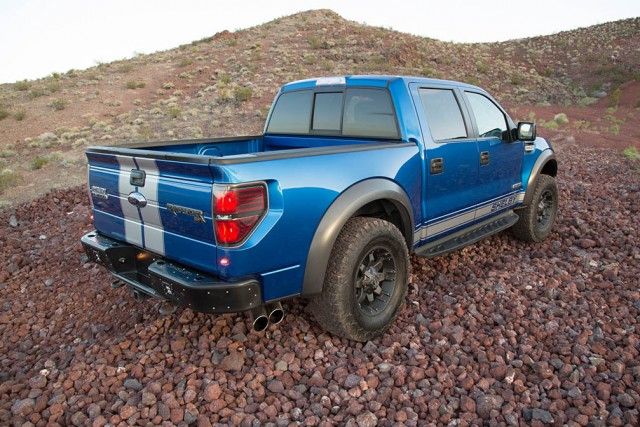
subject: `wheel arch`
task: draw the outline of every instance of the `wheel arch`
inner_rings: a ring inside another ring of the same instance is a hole
[[[410,201],[404,190],[395,182],[385,179],[378,178],[362,181],[350,187],[338,196],[325,213],[316,230],[308,252],[301,295],[305,297],[321,293],[331,251],[342,228],[350,218],[357,216],[364,216],[377,217],[388,220],[398,227],[406,242],[409,251],[411,252],[413,244],[413,237],[414,219]]]
[[[540,155],[534,164],[528,180],[523,205],[526,206],[531,203],[538,181],[540,175],[548,175],[556,178],[558,169],[557,160],[555,154],[552,150],[545,150]]]

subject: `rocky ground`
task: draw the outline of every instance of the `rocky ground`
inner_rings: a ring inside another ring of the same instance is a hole
[[[617,150],[587,147],[582,141],[558,135],[555,142],[560,163],[559,184],[562,203],[554,232],[543,244],[525,245],[505,232],[458,252],[432,260],[413,258],[410,290],[399,320],[384,337],[362,344],[330,336],[317,326],[301,301],[287,302],[285,321],[263,333],[251,332],[246,315],[205,316],[185,309],[167,317],[158,314],[158,301],[135,303],[126,289],[111,289],[109,276],[84,258],[78,238],[91,228],[85,187],[54,191],[43,197],[0,212],[0,423],[6,425],[248,425],[543,425],[610,426],[639,424],[640,386],[640,247],[637,240],[640,227],[640,163],[623,157]]]

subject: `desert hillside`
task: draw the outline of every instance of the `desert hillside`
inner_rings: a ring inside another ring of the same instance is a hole
[[[0,170],[4,170],[0,183],[0,204],[9,205],[28,200],[54,187],[66,187],[82,183],[85,177],[84,148],[91,145],[109,145],[127,141],[200,137],[259,133],[271,102],[279,86],[289,81],[313,76],[370,73],[416,75],[465,81],[485,87],[512,110],[513,116],[540,119],[552,128],[557,126],[549,120],[568,107],[582,107],[568,117],[575,128],[604,134],[612,139],[638,117],[640,66],[640,18],[630,19],[542,37],[490,44],[457,44],[419,37],[349,21],[328,10],[317,10],[280,18],[259,26],[235,32],[226,32],[167,51],[99,65],[86,70],[68,70],[39,80],[0,85]],[[625,106],[628,110],[607,112],[612,107]],[[596,111],[583,109],[594,104],[603,108]]]

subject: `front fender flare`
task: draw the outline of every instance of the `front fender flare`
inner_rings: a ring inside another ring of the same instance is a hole
[[[410,201],[404,190],[397,183],[384,179],[371,179],[357,183],[349,188],[336,198],[325,213],[315,233],[308,253],[301,295],[306,297],[321,293],[329,258],[336,240],[345,223],[362,207],[371,202],[379,200],[386,200],[392,202],[400,212],[404,228],[403,233],[407,241],[408,247],[411,251],[413,240],[414,219]]]
[[[540,154],[533,166],[528,179],[523,205],[527,206],[531,203],[539,177],[545,167],[552,162],[551,175],[555,177],[557,173],[557,162],[555,154],[552,149],[547,149]]]

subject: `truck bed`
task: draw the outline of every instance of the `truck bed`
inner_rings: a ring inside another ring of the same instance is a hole
[[[214,164],[242,163],[284,158],[331,154],[342,152],[360,151],[370,149],[378,149],[388,145],[397,145],[403,142],[395,140],[366,139],[338,137],[334,138],[310,136],[267,136],[259,135],[255,136],[225,137],[214,138],[145,142],[138,142],[119,145],[115,147],[91,147],[87,149],[87,153],[118,154],[156,159],[186,161],[197,163]]]

